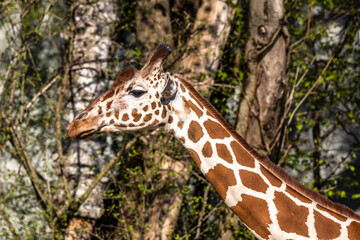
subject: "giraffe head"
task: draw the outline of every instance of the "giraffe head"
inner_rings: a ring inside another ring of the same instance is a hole
[[[68,135],[71,138],[83,139],[88,137],[97,132],[112,131],[110,132],[121,131],[131,131],[154,128],[165,125],[169,117],[169,113],[170,107],[168,103],[172,101],[176,96],[177,88],[173,81],[173,77],[168,73],[164,73],[162,67],[163,62],[173,50],[166,44],[161,44],[157,49],[152,52],[143,68],[140,71],[133,67],[128,67],[122,70],[109,90],[99,97],[89,106],[75,117],[69,128]]]

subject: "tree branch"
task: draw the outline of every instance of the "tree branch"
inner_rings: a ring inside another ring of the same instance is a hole
[[[89,196],[100,181],[104,176],[120,159],[126,148],[125,137],[123,139],[121,150],[118,152],[116,156],[111,159],[111,160],[102,170],[96,177],[92,182],[83,195],[78,199],[74,201],[73,199],[68,199],[66,203],[65,202],[64,207],[59,210],[60,214],[60,216],[67,216],[68,218],[78,211],[78,210],[83,202],[84,203]],[[57,218],[56,221],[62,220],[62,218]]]

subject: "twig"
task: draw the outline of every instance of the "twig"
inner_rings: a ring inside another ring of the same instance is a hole
[[[14,125],[14,128],[16,128],[22,120],[23,116],[28,112],[31,107],[41,95],[42,95],[58,80],[59,76],[56,76],[56,77],[39,91],[26,106],[24,111],[17,120]]]
[[[64,90],[65,90],[68,79],[69,73],[69,65],[66,65],[64,75],[62,79],[62,85],[60,86],[58,100],[55,109],[55,116],[56,120],[55,122],[56,142],[58,155],[59,157],[60,177],[65,189],[65,193],[67,193],[67,197],[70,198],[70,193],[65,174],[65,171],[63,170],[64,166],[64,160],[62,144],[62,129],[61,124],[62,120],[61,111],[63,104],[63,98]]]
[[[83,202],[84,203],[93,190],[104,176],[119,160],[122,155],[125,151],[125,145],[126,147],[125,139],[123,139],[121,150],[118,152],[116,156],[111,159],[111,160],[102,170],[96,177],[92,182],[85,192],[80,198],[73,201],[73,199],[68,199],[64,206],[60,211],[60,216],[67,216],[68,218],[78,211],[78,210]],[[57,218],[57,220],[61,220],[61,218]]]
[[[270,41],[262,48],[261,49],[256,51],[256,55],[255,57],[257,58],[262,54],[271,48],[274,44],[277,38],[282,30],[281,26],[279,26],[279,28],[275,31],[271,37]]]
[[[56,4],[57,0],[54,0],[50,2],[44,12],[38,20],[36,24],[36,26],[37,24],[36,29],[40,29],[41,27],[42,22],[46,14],[48,14],[48,13],[52,7]]]
[[[344,43],[350,31],[351,27],[350,26],[348,30],[344,35],[344,36],[339,43],[331,56],[327,62],[326,66],[324,67],[322,71],[313,85],[301,100],[292,113],[287,124],[289,126],[291,123],[295,114],[302,105],[304,102],[312,92],[315,87],[323,80],[323,74],[325,73],[335,57],[339,52],[340,50],[340,48]]]
[[[210,211],[210,212],[202,219],[205,220],[211,216],[214,211],[218,209],[220,205],[224,204],[222,200],[220,200],[215,207],[213,207]],[[188,231],[188,234],[196,230],[197,228],[197,226],[194,227]],[[180,240],[182,240],[188,237],[186,236],[188,235],[185,235],[181,237]]]
[[[291,103],[296,89],[303,80],[307,74],[309,70],[309,68],[307,68],[300,78],[299,81],[296,81],[298,74],[299,70],[299,66],[296,73],[296,74],[294,87],[293,87],[289,96],[287,99],[286,108],[281,119],[277,129],[274,135],[275,136],[271,146],[270,145],[270,150],[271,152],[276,145],[276,144],[279,139],[280,134],[279,134],[282,127],[283,129],[284,125],[283,125],[287,117],[292,105]],[[316,58],[316,56],[314,56],[310,64],[312,66]]]
[[[203,199],[203,203],[201,211],[200,211],[198,220],[197,225],[195,239],[199,239],[201,236],[200,237],[201,231],[201,227],[204,215],[205,212],[208,199],[208,195],[210,187],[210,185],[207,185],[205,188],[204,196]]]
[[[230,88],[237,89],[241,90],[241,87],[239,86],[235,86],[227,84],[225,84],[213,83],[213,86],[220,87]]]
[[[4,211],[4,209],[0,207],[0,215],[1,217],[5,222],[7,226],[13,235],[14,239],[20,239],[19,235],[17,234],[16,230],[13,225],[9,219],[9,218]]]
[[[14,98],[14,96],[16,85],[16,78],[13,78],[11,89],[9,101],[8,117],[8,121],[11,122],[12,116],[12,112],[13,106],[12,106]]]
[[[23,144],[16,134],[15,130],[8,120],[3,112],[2,111],[0,117],[4,119],[7,125],[7,130],[10,136],[10,140],[15,150],[15,153],[25,169],[37,195],[40,199],[42,203],[41,205],[42,205],[44,209],[48,208],[50,206],[51,211],[54,211],[55,215],[58,215],[56,209],[55,209],[53,204],[47,193],[43,187],[39,176],[38,175],[32,164]],[[46,218],[50,218],[47,215]]]

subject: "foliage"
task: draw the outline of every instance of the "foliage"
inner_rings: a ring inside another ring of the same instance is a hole
[[[291,98],[292,104],[288,114],[287,133],[288,137],[285,144],[291,146],[290,151],[283,156],[286,165],[300,173],[303,181],[337,201],[345,203],[345,199],[350,200],[354,194],[360,190],[358,186],[359,176],[354,169],[359,168],[356,155],[359,151],[359,139],[355,136],[360,127],[355,119],[359,119],[359,77],[360,69],[358,64],[359,58],[359,8],[356,2],[349,4],[338,1],[305,1],[301,3],[290,0],[287,4],[289,25],[292,38],[291,51],[291,59],[289,69]]]
[[[55,196],[65,187],[59,184],[59,163],[62,152],[59,143],[66,145],[66,128],[61,112],[66,104],[71,104],[71,98],[66,94],[72,87],[63,85],[63,81],[69,74],[73,27],[73,14],[70,2],[40,0],[36,1],[5,1],[1,3],[0,98],[0,239],[33,239],[39,237],[46,239],[59,239],[68,220],[74,213],[58,214],[62,207]],[[351,2],[332,0],[291,0],[286,2],[287,19],[291,37],[291,57],[288,72],[289,77],[288,98],[283,126],[285,137],[282,146],[281,164],[298,179],[336,201],[358,208],[360,187],[359,183],[360,117],[360,50],[359,19],[360,9],[357,1]],[[156,135],[156,141],[149,143],[141,137],[147,133],[133,133],[126,135],[112,135],[111,151],[118,151],[124,143],[129,144],[126,153],[121,156],[121,161],[105,175],[108,180],[104,189],[105,212],[95,225],[94,238],[111,239],[125,239],[138,238],[148,230],[149,204],[158,194],[179,194],[183,199],[176,227],[171,234],[174,239],[193,239],[201,235],[203,239],[218,238],[223,224],[229,214],[218,196],[206,181],[179,142],[168,135]],[[244,52],[247,29],[247,1],[239,1],[236,5],[231,30],[218,71],[211,76],[216,81],[208,97],[218,110],[233,124],[246,67]],[[113,37],[114,47],[108,70],[108,86],[121,66],[131,63],[137,66],[143,63],[141,46],[136,44],[135,1],[118,1],[119,22]],[[184,52],[189,51],[185,46],[191,35],[196,9],[186,12],[173,9],[173,41],[176,55],[167,66],[170,71]],[[168,172],[165,177],[159,166],[160,162],[160,161],[185,162],[190,170],[188,182],[183,186],[177,182],[178,177],[183,177],[181,172]],[[234,239],[251,239],[250,233],[237,222],[231,222]],[[164,153],[169,159],[158,158],[160,152]],[[108,139],[108,134],[100,134],[99,138]],[[166,144],[159,146],[155,142],[163,142],[165,137]],[[37,191],[33,186],[42,186]],[[150,156],[143,156],[150,152]]]

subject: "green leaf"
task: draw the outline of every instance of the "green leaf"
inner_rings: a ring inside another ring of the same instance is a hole
[[[356,199],[360,198],[360,193],[356,194],[354,194],[352,195],[352,199]]]

